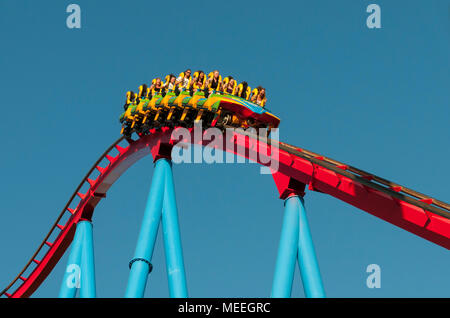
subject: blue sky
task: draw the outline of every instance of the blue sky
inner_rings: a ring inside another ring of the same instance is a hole
[[[66,6],[73,2],[0,0],[0,91],[3,107],[1,164],[0,285],[5,286],[19,272],[40,243],[78,183],[97,158],[120,134],[118,119],[126,92],[155,77],[183,71],[187,67],[209,71],[217,68],[223,73],[267,88],[268,106],[281,120],[280,139],[371,172],[449,203],[448,169],[449,147],[449,1],[349,1],[232,1],[222,2],[196,1],[188,4],[184,1],[75,1],[82,9],[82,29],[73,31],[66,27]],[[189,293],[190,297],[268,297],[270,293],[281,225],[283,208],[271,176],[261,176],[256,165],[224,165],[191,164],[173,166]],[[309,191],[305,197],[309,220],[326,292],[328,297],[449,297],[448,251],[329,196]],[[132,258],[152,176],[152,159],[148,157],[140,161],[122,176],[97,208],[93,221],[98,297],[123,297],[128,275],[128,262]],[[159,236],[153,259],[154,271],[150,274],[146,297],[168,297],[168,291],[162,240]],[[67,252],[34,297],[57,297],[67,257]],[[381,267],[381,289],[366,288],[366,267],[373,262]],[[382,29],[368,29],[366,8],[372,2],[381,6]],[[297,269],[292,293],[294,297],[304,297]]]

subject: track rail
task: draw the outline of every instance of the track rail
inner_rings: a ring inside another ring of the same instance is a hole
[[[254,135],[248,136],[258,144],[257,151],[272,144],[279,152],[280,174],[309,185],[310,189],[326,193],[355,206],[378,217],[446,248],[450,250],[450,210],[448,204],[356,168],[306,150],[284,143],[273,142],[269,139],[260,138],[258,142]],[[90,219],[95,208],[115,181],[131,166],[143,157],[149,155],[154,147],[158,147],[162,144],[174,145],[180,142],[195,143],[195,140],[172,140],[171,135],[172,129],[164,128],[158,132],[153,130],[151,134],[135,141],[129,140],[127,148],[119,145],[125,138],[119,138],[104,152],[91,168],[76,189],[37,250],[18,275],[0,294],[9,297],[28,297],[35,291],[50,273],[72,241],[77,221],[81,219]],[[235,133],[234,146],[241,143],[248,151],[243,155],[251,159],[250,151],[255,151],[248,141],[239,141]],[[63,225],[58,224],[66,213],[70,213],[70,219]],[[41,260],[35,259],[47,245],[48,249]],[[69,209],[77,196],[81,198],[75,209]],[[60,231],[54,242],[47,241],[55,231]],[[224,142],[222,150],[241,155],[234,149],[228,149]],[[80,190],[88,182],[89,188],[86,194],[80,194]],[[90,177],[96,169],[101,173],[94,181]],[[98,165],[106,158],[110,163],[104,168]],[[115,157],[110,154],[116,150],[119,154]],[[32,270],[28,277],[23,276],[28,270]],[[203,140],[202,146],[209,146]]]
[[[392,182],[365,171],[324,156],[315,153],[302,148],[298,148],[294,146],[284,143],[280,143],[280,148],[284,149],[289,152],[295,155],[296,154],[302,153],[309,158],[315,158],[331,164],[342,169],[347,170],[364,178],[370,181],[374,181],[398,193],[403,193],[415,198],[422,202],[436,206],[445,210],[450,213],[450,205],[444,202],[408,188],[399,184]],[[416,201],[417,204],[421,204],[420,203]]]
[[[20,272],[12,281],[8,286],[1,291],[0,296],[7,295],[5,296],[11,297],[7,292],[16,282],[20,280],[25,281],[24,277],[22,276],[33,263],[39,264],[39,261],[35,259],[37,256],[47,244],[48,240],[54,231],[61,230],[59,227],[59,223],[65,214],[69,213],[73,215],[75,211],[69,208],[72,203],[77,196],[80,190],[86,183],[96,168],[116,146],[117,145],[124,140],[124,137],[122,136],[113,143],[99,158],[90,169],[79,184],[62,210],[59,215],[42,242],[38,247],[36,251]]]
[[[365,185],[376,188],[396,197],[400,197],[396,194],[404,194],[408,196],[401,196],[401,198],[418,207],[423,208],[446,218],[450,220],[450,205],[444,202],[431,197],[380,177],[360,169],[302,148],[297,147],[283,142],[277,142],[274,146],[289,153],[289,154],[309,160],[315,164],[331,170],[334,172],[347,177],[353,178],[355,176],[360,178],[356,179]],[[248,135],[254,138],[258,138],[270,145],[273,144],[271,140],[263,137],[252,134]],[[378,187],[377,184],[378,184],[385,187]],[[347,174],[345,171],[351,172]]]
[[[280,143],[280,149],[286,150],[290,154],[307,159],[317,165],[321,166],[341,175],[354,179],[365,185],[384,192],[392,196],[403,200],[414,205],[444,217],[450,220],[450,205],[434,198],[410,189],[372,174],[334,160],[308,151],[303,149],[299,149],[293,146],[284,143]]]

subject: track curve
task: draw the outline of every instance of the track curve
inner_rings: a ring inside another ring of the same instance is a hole
[[[328,194],[445,248],[450,249],[450,208],[448,204],[353,167],[300,148],[262,138],[258,139],[252,134],[244,138],[235,131],[229,140],[214,140],[213,146],[210,141],[190,139],[173,140],[172,135],[173,129],[164,128],[134,141],[129,139],[127,147],[119,145],[124,141],[124,137],[118,139],[103,153],[84,178],[71,197],[42,243],[24,268],[17,276],[0,294],[15,298],[31,296],[51,272],[69,246],[74,236],[76,224],[80,219],[91,219],[95,208],[110,188],[128,168],[142,158],[152,153],[152,150],[163,145],[173,146],[180,142],[214,147],[254,160],[263,165],[267,165],[268,158],[279,161],[279,169],[272,175],[282,198],[287,190],[291,190],[300,184],[310,185],[308,189]],[[60,231],[53,243],[47,241],[54,231]],[[70,217],[64,226],[58,223],[68,212]],[[77,196],[81,199],[75,209],[69,208]],[[88,182],[89,190],[85,194],[78,192]],[[110,162],[106,167],[98,166],[105,158]],[[45,248],[47,249],[41,260],[35,259]],[[100,174],[94,179],[89,178],[96,169]],[[28,277],[22,276],[27,270],[31,272]],[[271,144],[273,150],[268,150]],[[238,151],[239,147],[245,151]],[[117,155],[111,155],[115,151]]]

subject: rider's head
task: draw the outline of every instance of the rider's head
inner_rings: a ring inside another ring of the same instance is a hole
[[[262,88],[259,90],[259,96],[261,97],[265,97],[265,88],[260,87]]]

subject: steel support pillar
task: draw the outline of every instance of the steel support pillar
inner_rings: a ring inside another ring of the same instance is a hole
[[[291,296],[292,286],[298,249],[299,229],[299,216],[297,204],[293,199],[296,197],[289,197],[284,201],[285,209],[284,216],[276,264],[271,297],[276,298],[287,298]]]
[[[94,261],[93,238],[92,223],[87,220],[80,220],[76,226],[76,232],[72,244],[71,250],[69,255],[68,262],[60,290],[59,297],[62,298],[75,298],[78,289],[80,289],[80,297],[85,298],[96,298],[95,270]]]
[[[278,298],[286,298],[291,296],[292,286],[295,268],[296,259],[298,258],[299,265],[305,296],[309,298],[324,298],[325,294],[315,253],[304,206],[304,199],[295,194],[287,197],[284,203],[285,207],[285,211],[274,277],[271,297]]]
[[[78,223],[76,227],[76,231],[72,242],[67,264],[60,289],[59,298],[75,298],[77,291],[80,286],[81,272],[81,267],[80,267],[82,251],[83,239],[83,229]]]
[[[91,222],[87,220],[83,220],[77,224],[77,228],[80,227],[83,232],[83,246],[81,256],[81,279],[80,298],[96,298],[96,290],[95,269],[94,260],[93,237],[93,227]]]
[[[162,223],[166,260],[167,272],[170,296],[172,298],[188,298],[182,248],[178,221],[178,216],[173,178],[171,165],[169,164],[165,171],[165,189],[163,205]]]
[[[161,158],[155,162],[155,165],[152,182],[145,210],[137,245],[135,252],[134,257],[130,262],[130,271],[129,278],[125,295],[126,298],[143,298],[147,282],[148,275],[152,269],[151,260],[157,236],[159,225],[161,219],[162,207],[164,196],[165,170],[170,167],[170,163],[167,159]]]
[[[147,282],[147,278],[152,269],[151,261],[160,221],[162,217],[162,223],[170,297],[182,298],[187,297],[187,289],[178,220],[178,216],[171,163],[169,159],[165,158],[158,158],[155,163],[155,168],[151,187],[136,249],[134,258],[130,263],[130,274],[125,297],[132,298],[140,298],[144,296],[145,289]]]
[[[308,298],[325,298],[325,293],[315,252],[307,218],[306,211],[304,203],[304,199],[300,197],[296,197],[296,203],[299,207],[299,219],[300,223],[298,247],[298,260],[305,296]]]

